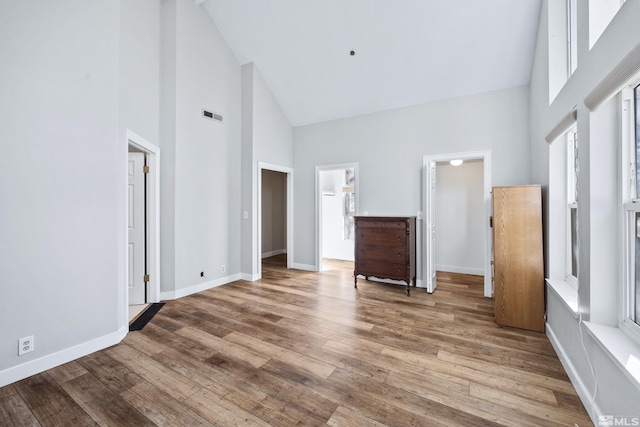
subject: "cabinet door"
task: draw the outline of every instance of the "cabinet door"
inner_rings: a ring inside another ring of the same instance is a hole
[[[501,325],[509,326],[538,331],[544,331],[544,286],[542,244],[541,199],[540,186],[523,186],[521,187],[497,187],[493,189],[494,274],[494,307],[496,322]]]

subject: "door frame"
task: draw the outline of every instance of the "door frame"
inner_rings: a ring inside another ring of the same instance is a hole
[[[317,165],[315,168],[315,233],[316,239],[314,271],[318,272],[322,270],[322,192],[320,176],[321,172],[348,169],[354,168],[355,180],[354,188],[355,196],[355,215],[359,215],[359,186],[360,178],[358,161],[350,163],[335,164],[323,165]]]
[[[160,169],[160,148],[128,129],[126,129],[126,146],[127,154],[130,146],[146,154],[147,164],[149,168],[146,185],[146,201],[147,205],[146,214],[146,251],[147,271],[150,277],[147,283],[147,303],[160,302],[160,223],[159,219],[160,207],[159,201]],[[128,258],[128,226],[125,220],[125,231],[127,232],[125,242],[125,287],[129,273]],[[125,197],[125,212],[128,212],[128,197]],[[128,290],[126,290],[126,306],[130,305],[129,300]],[[125,161],[125,184],[128,172]]]
[[[287,236],[286,240],[287,268],[292,268],[293,254],[293,169],[289,167],[265,162],[258,162],[257,181],[257,239],[256,249],[253,254],[254,258],[254,263],[257,267],[257,278],[254,280],[260,280],[262,276],[262,182],[262,171],[267,170],[286,174],[286,199],[287,203],[286,212],[286,224]]]
[[[434,155],[425,155],[423,158],[423,211],[426,216],[433,203],[435,209],[435,200],[431,200],[431,194],[428,180],[429,176],[428,169],[430,162],[444,162],[456,159],[469,160],[482,160],[483,164],[484,222],[485,226],[484,257],[484,296],[490,299],[493,295],[492,270],[491,260],[492,256],[492,235],[489,223],[491,212],[491,190],[492,186],[491,177],[491,150],[485,150],[481,151],[476,151],[453,153]],[[429,273],[428,270],[428,227],[423,226],[423,243],[422,247],[423,267],[423,277],[426,278]]]

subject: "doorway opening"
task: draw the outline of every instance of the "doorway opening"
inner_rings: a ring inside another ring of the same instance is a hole
[[[264,259],[291,269],[292,263],[293,237],[292,226],[293,211],[292,168],[260,162],[258,166],[258,189],[257,200],[258,212],[257,216],[258,220],[257,241],[254,257],[257,268],[257,280],[262,279],[262,265]]]
[[[358,213],[358,163],[316,166],[316,271],[321,271],[326,267],[331,268],[337,264],[343,266],[344,262],[354,263],[354,244],[355,234],[353,217]]]
[[[481,151],[427,156],[423,158],[425,227],[423,229],[423,262],[424,270],[423,275],[429,294],[436,290],[436,270],[440,268],[451,273],[483,275],[485,297],[492,297],[491,244],[491,230],[489,226],[489,218],[491,214],[491,164],[490,151]],[[466,176],[453,177],[446,168],[452,160],[462,160],[463,164],[467,163]],[[474,177],[481,176],[482,184],[468,182]],[[441,175],[445,180],[441,189],[437,175]],[[473,191],[480,194],[461,194],[460,191]],[[445,215],[441,209],[455,209]],[[469,253],[471,249],[482,254],[480,260],[477,253]]]
[[[129,320],[136,317],[149,303],[159,302],[160,294],[159,237],[159,183],[160,149],[143,138],[127,129],[127,158],[126,177],[127,187],[125,200],[126,222],[126,256],[125,265],[126,303]]]

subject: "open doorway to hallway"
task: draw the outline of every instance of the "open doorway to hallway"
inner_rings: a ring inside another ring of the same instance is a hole
[[[282,172],[265,169],[261,169],[261,262],[275,263],[279,265],[287,266],[287,174]]]
[[[320,244],[321,258],[320,270],[331,269],[338,267],[344,268],[346,262],[353,265],[354,259],[354,242],[355,234],[353,217],[356,213],[356,177],[355,166],[319,171],[319,182],[321,193],[319,212]]]

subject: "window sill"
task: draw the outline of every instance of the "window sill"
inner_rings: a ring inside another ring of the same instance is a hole
[[[640,390],[640,346],[622,331],[618,328],[596,324],[589,322],[583,322],[589,333],[604,351],[614,362],[636,387]]]
[[[563,280],[551,279],[547,278],[545,280],[548,286],[559,298],[570,311],[574,318],[578,319],[578,293],[577,288],[571,285],[567,282]]]

